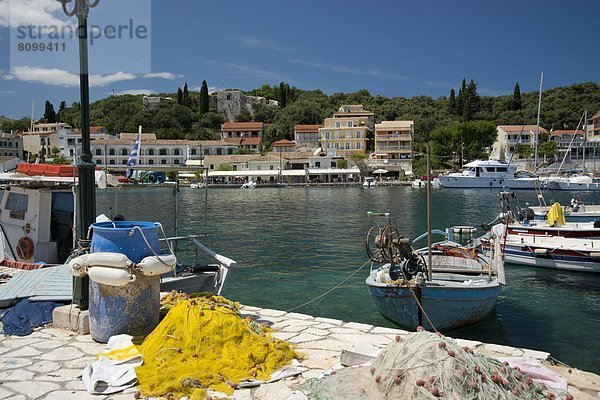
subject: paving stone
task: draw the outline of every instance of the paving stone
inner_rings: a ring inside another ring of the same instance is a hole
[[[52,391],[60,389],[60,385],[56,383],[37,381],[37,380],[33,383],[28,381],[22,382],[6,382],[2,384],[6,387],[18,394],[21,394],[31,398],[38,398]]]
[[[44,328],[43,333],[45,333],[51,335],[55,338],[57,339],[66,341],[71,340],[71,338],[76,336],[77,334],[74,332],[67,330],[58,328],[48,327],[49,328]]]
[[[120,392],[122,393],[117,393],[109,395],[107,396],[105,400],[134,400],[133,393],[127,392]]]
[[[283,319],[279,317],[274,317],[258,315],[253,319],[256,323],[266,324],[270,326],[276,323],[280,323]]]
[[[286,314],[286,313],[287,312],[283,311],[268,309],[262,309],[260,313],[261,316],[278,317],[280,317]]]
[[[70,345],[80,350],[86,354],[95,356],[104,350],[106,346],[105,344],[84,342],[74,342],[70,344]]]
[[[291,338],[298,335],[298,333],[290,332],[275,332],[271,333],[271,335],[276,338],[282,340],[287,341]]]
[[[314,317],[306,314],[296,313],[289,313],[286,315],[286,319],[287,318],[302,320],[314,320]]]
[[[45,374],[59,369],[61,366],[59,363],[51,361],[40,361],[35,363],[28,367],[27,366],[27,370],[29,370],[35,373],[40,374]]]
[[[287,325],[289,326],[285,326],[282,330],[281,328],[280,331],[285,332],[301,332],[309,328],[306,326],[301,326]]]
[[[484,344],[483,349],[483,351],[487,353],[488,352],[504,354],[511,355],[515,349],[515,348],[508,346],[493,344]]]
[[[46,339],[40,342],[36,343],[35,342],[32,346],[39,349],[51,349],[66,345],[64,341],[57,340],[56,338],[51,338],[53,339]]]
[[[515,348],[511,354],[511,356],[516,357],[522,357],[524,352],[522,349],[516,348]]]
[[[327,330],[319,329],[311,327],[309,327],[303,332],[306,333],[316,335],[324,337],[328,336],[331,333]]]
[[[86,389],[83,381],[79,378],[67,382],[64,386],[63,389],[69,389],[79,391],[85,391]]]
[[[333,327],[337,325],[335,325],[328,323],[321,322],[316,325],[313,326],[314,328],[326,330],[333,328]]]
[[[9,336],[3,341],[2,342],[3,346],[6,347],[13,349],[20,348],[20,347],[29,346],[35,343],[39,342],[44,339],[38,338],[34,339],[26,338],[22,338],[14,336]]]
[[[483,342],[469,340],[463,339],[454,339],[454,340],[459,346],[464,347],[468,347],[471,349],[473,349],[483,344],[481,343]]]
[[[12,399],[16,395],[15,393],[8,390],[4,387],[6,385],[2,385],[1,387],[0,385],[0,400],[7,399]]]
[[[279,381],[266,385],[262,385],[255,389],[254,394],[253,392],[254,397],[262,399],[287,399],[291,396],[294,391],[290,387],[289,382],[284,381]]]
[[[13,369],[9,370],[4,370],[0,371],[0,381],[29,381],[33,379],[34,373],[23,369]]]
[[[326,323],[337,326],[341,325],[345,322],[344,321],[336,319],[326,318],[322,317],[318,317],[314,319],[316,320],[314,321]]]
[[[327,338],[316,341],[306,342],[300,344],[300,348],[321,350],[340,351],[348,345],[348,344],[338,340],[329,337]]]
[[[340,334],[364,334],[361,331],[353,329],[338,327],[333,327],[335,328],[331,328],[330,331],[331,333]]]
[[[75,336],[75,340],[79,342],[96,343],[92,338],[91,335],[87,334],[88,335],[79,335]]]
[[[252,394],[252,390],[250,389],[242,389],[240,390],[235,390],[232,396],[234,400],[255,400],[255,399]]]
[[[410,332],[404,330],[391,328],[381,327],[374,327],[371,331],[371,333],[376,334],[391,334],[395,335],[397,334],[403,336],[408,335],[412,332]]]
[[[354,322],[350,322],[343,325],[344,328],[356,329],[362,332],[366,332],[370,331],[373,327],[373,325],[358,323]]]
[[[30,346],[26,346],[28,347],[22,347],[12,351],[3,355],[3,357],[34,357],[38,356],[43,353],[42,352]]]
[[[48,339],[52,337],[51,335],[46,333],[42,331],[36,331],[34,330],[29,336],[28,334],[28,338],[39,339],[37,338],[44,339]]]
[[[55,391],[50,393],[46,396],[40,399],[47,400],[99,400],[104,399],[104,397],[90,394],[85,391],[65,390]]]
[[[288,341],[292,343],[298,343],[309,342],[313,341],[322,340],[322,337],[315,335],[308,334],[304,333],[301,333],[289,339]]]
[[[347,344],[347,347],[356,343],[360,343],[362,345],[369,345],[377,348],[381,348],[387,346],[392,342],[388,338],[382,335],[354,335],[340,334],[342,335],[335,334],[331,334],[330,337],[338,340],[342,342]]]
[[[341,353],[339,351],[317,350],[311,350],[307,355],[309,356],[305,359],[301,361],[302,365],[308,368],[313,369],[325,370],[329,368],[334,364],[338,362],[339,357]]]
[[[9,351],[13,350],[13,349],[0,346],[0,355],[1,355]]]
[[[33,364],[33,360],[25,358],[10,358],[0,357],[0,371],[3,371],[9,369],[21,368],[26,367]]]
[[[545,352],[541,351],[527,349],[523,349],[523,357],[529,357],[543,361],[548,360],[550,356],[550,353]]]
[[[250,306],[244,305],[243,304],[240,308],[240,311],[243,312],[257,312],[262,310],[262,308]]]
[[[80,369],[72,369],[62,368],[58,370],[36,376],[36,381],[38,380],[58,382],[65,382],[80,378],[82,370]]]
[[[63,361],[72,360],[84,356],[82,352],[75,348],[71,347],[63,347],[56,349],[42,355],[40,358],[44,360],[57,361]]]
[[[67,368],[76,369],[82,369],[94,362],[96,361],[96,357],[94,356],[88,356],[80,358],[77,359],[64,362],[64,366]]]

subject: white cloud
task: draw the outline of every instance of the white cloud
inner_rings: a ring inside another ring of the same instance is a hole
[[[285,51],[289,51],[290,49],[285,47],[281,47],[269,41],[265,40],[253,35],[249,35],[245,36],[237,37],[232,38],[244,47],[259,49],[263,49],[282,52]]]
[[[0,27],[10,27],[14,28],[18,26],[46,26],[61,27],[69,24],[69,21],[59,19],[54,15],[63,15],[61,4],[55,0],[1,0],[2,6],[0,9]]]
[[[176,79],[176,78],[181,75],[177,75],[167,72],[161,72],[157,73],[152,73],[144,74],[143,77],[146,78],[159,78],[163,79],[172,80]]]
[[[2,75],[3,79],[10,80],[18,80],[26,82],[30,82],[43,83],[49,85],[67,87],[75,87],[79,86],[79,75],[60,69],[53,69],[25,66],[18,66],[11,69],[11,72]],[[89,80],[90,87],[101,87],[117,82],[133,80],[139,78],[157,78],[170,79],[171,73],[164,73],[139,75],[123,72],[116,72],[118,73],[104,75],[94,74],[90,75]]]
[[[116,94],[114,95],[138,95],[142,94],[145,95],[149,95],[154,93],[154,91],[150,89],[129,89],[131,90],[126,90],[114,93]]]

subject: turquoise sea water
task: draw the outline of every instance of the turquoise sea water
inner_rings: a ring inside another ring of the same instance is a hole
[[[391,217],[403,235],[413,238],[427,230],[425,190],[406,187],[287,188],[283,188],[229,189],[208,189],[207,229],[205,229],[205,190],[182,188],[179,194],[178,213],[179,234],[208,232],[210,238],[207,244],[215,250],[236,260],[241,265],[231,275],[224,293],[229,298],[251,306],[289,310],[319,296],[348,277],[367,261],[364,245],[365,232],[375,223],[386,223]],[[539,270],[507,264],[506,269],[507,284],[492,315],[478,324],[450,332],[450,336],[546,351],[568,365],[600,373],[600,280],[600,275]],[[122,213],[130,220],[137,219],[162,222],[168,234],[173,232],[175,203],[171,188],[134,188],[130,189],[112,189],[97,192],[97,213]],[[482,222],[490,222],[499,211],[498,190],[475,190],[439,189],[432,192],[432,227],[441,229],[454,225],[470,225],[479,227]],[[369,272],[367,265],[338,288],[323,298],[294,311],[313,315],[391,327],[392,323],[381,317],[371,299],[364,281]],[[526,201],[537,204],[534,191],[522,191],[517,193],[522,203]],[[570,193],[553,191],[552,196],[564,204],[570,200]],[[390,212],[390,217],[372,217],[365,214],[369,210]],[[600,193],[582,196],[587,203],[600,202]]]

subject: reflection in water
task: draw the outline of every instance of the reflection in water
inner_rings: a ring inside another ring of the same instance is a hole
[[[232,189],[210,189],[208,208],[204,205],[204,191],[181,188],[178,207],[179,234],[206,232],[211,236],[208,245],[241,263],[228,282],[224,295],[245,304],[273,309],[288,310],[315,298],[339,283],[367,261],[364,246],[365,233],[375,223],[384,224],[391,220],[403,235],[413,238],[427,230],[425,191],[406,187],[346,188],[298,188],[258,188],[251,191]],[[589,334],[600,331],[600,277],[596,275],[537,270],[531,268],[506,265],[507,285],[499,298],[495,312],[487,319],[475,325],[451,332],[451,336],[531,348],[546,351],[565,363],[584,369],[600,372],[600,341]],[[440,189],[432,192],[432,214],[433,228],[441,229],[454,225],[471,225],[479,228],[480,224],[492,220],[500,210],[498,192],[494,190],[458,190]],[[122,213],[130,220],[149,220],[162,222],[168,234],[173,232],[175,203],[171,188],[139,188],[98,191],[98,213]],[[394,326],[378,313],[364,282],[368,272],[368,265],[337,289],[322,299],[295,311],[314,315],[384,326]],[[535,203],[535,192],[518,192],[521,202]],[[369,210],[390,212],[390,217],[373,217],[366,215]],[[564,204],[570,200],[570,194],[562,192],[553,195]],[[593,198],[583,198],[587,203],[598,202]],[[208,224],[205,228],[205,210]]]

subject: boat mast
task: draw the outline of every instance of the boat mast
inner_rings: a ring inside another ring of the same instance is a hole
[[[428,252],[428,267],[427,272],[428,276],[428,280],[432,280],[432,253],[431,255],[432,247],[431,220],[431,159],[430,144],[428,141],[427,146],[427,230]]]
[[[538,163],[538,144],[540,133],[540,123],[541,101],[542,97],[543,79],[543,73],[542,71],[540,80],[539,91],[538,105],[537,116],[537,125],[535,141],[534,146],[534,173],[537,173]]]

